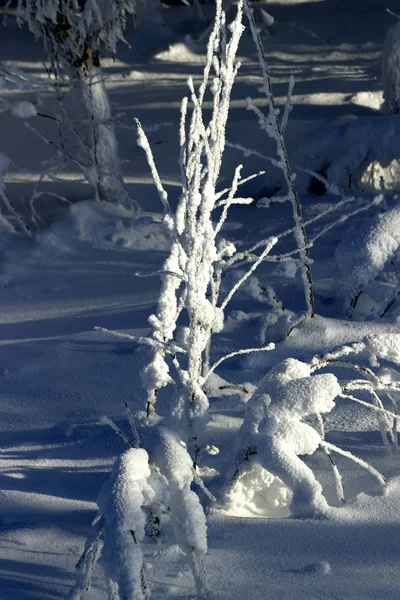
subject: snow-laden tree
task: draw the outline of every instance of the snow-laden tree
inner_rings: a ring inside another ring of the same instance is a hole
[[[79,149],[76,159],[88,181],[94,189],[96,199],[103,201],[126,203],[129,199],[124,187],[118,150],[118,145],[112,121],[111,109],[101,68],[101,56],[103,46],[107,52],[115,54],[118,40],[123,40],[123,33],[128,18],[136,16],[149,3],[141,0],[18,0],[17,19],[20,24],[26,24],[36,38],[42,40],[49,63],[49,75],[53,78],[60,102],[60,114],[58,118],[66,124],[73,135]],[[62,102],[63,94],[68,87],[72,92],[76,113],[68,116]],[[155,3],[159,0],[150,0],[156,9]]]

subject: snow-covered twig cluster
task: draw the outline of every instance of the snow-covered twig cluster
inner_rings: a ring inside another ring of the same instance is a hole
[[[378,482],[380,486],[385,486],[386,482],[382,474],[369,463],[325,439],[323,415],[335,409],[335,398],[341,398],[369,409],[376,414],[384,446],[390,453],[398,448],[397,429],[400,393],[399,374],[400,359],[399,348],[400,334],[380,334],[369,336],[361,342],[341,347],[322,356],[316,356],[308,363],[287,359],[270,370],[258,385],[247,404],[245,418],[234,443],[234,461],[229,460],[222,500],[225,506],[236,509],[244,502],[249,502],[255,493],[255,487],[261,487],[266,498],[274,498],[276,506],[288,506],[292,516],[307,517],[329,513],[329,508],[321,486],[311,468],[302,457],[321,450],[329,457],[333,470],[337,495],[340,502],[345,500],[340,473],[336,464],[331,457],[332,453],[345,457],[369,472]],[[331,373],[314,374],[318,371],[338,369],[356,373],[356,378],[340,381]]]
[[[398,350],[400,339],[399,335],[394,333],[370,335],[361,342],[342,347],[335,351],[313,358],[310,364],[313,372],[325,368],[339,367],[348,369],[358,374],[360,379],[352,379],[343,383],[341,396],[368,408],[376,413],[379,428],[384,446],[390,452],[397,449],[398,444],[397,433],[397,426],[399,406],[398,401],[400,390],[398,379],[398,368],[400,364],[400,355]],[[360,392],[370,398],[370,403],[356,396],[352,393]],[[384,407],[384,401],[389,402],[390,410]],[[381,361],[386,365],[381,369]]]

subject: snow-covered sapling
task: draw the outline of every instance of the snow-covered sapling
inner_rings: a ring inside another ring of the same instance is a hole
[[[235,203],[250,204],[253,199],[236,197],[240,181],[241,166],[236,169],[231,188],[220,192],[216,190],[225,147],[225,131],[229,110],[231,91],[239,65],[234,60],[243,29],[242,20],[243,1],[239,2],[236,18],[228,30],[220,0],[216,4],[216,20],[209,42],[203,80],[197,93],[190,78],[189,83],[193,111],[187,128],[188,98],[182,101],[180,135],[180,159],[182,190],[176,213],[173,214],[156,168],[148,141],[139,122],[139,144],[145,151],[165,212],[164,220],[171,232],[173,240],[171,251],[162,271],[162,284],[157,311],[149,320],[152,327],[153,357],[144,370],[143,383],[148,392],[147,413],[150,418],[155,414],[158,393],[161,389],[170,385],[167,421],[187,443],[194,459],[198,446],[198,437],[207,421],[208,401],[204,388],[208,378],[222,362],[236,353],[221,357],[212,366],[210,346],[212,335],[223,330],[224,312],[234,294],[266,257],[276,242],[275,238],[264,240],[251,252],[237,251],[234,245],[223,238],[221,232],[230,206]],[[226,295],[221,298],[221,279],[223,270],[240,261],[251,264]],[[209,123],[204,121],[203,106],[204,97],[209,84],[212,95],[212,113]],[[239,353],[251,351],[242,349]]]
[[[75,160],[93,189],[98,200],[124,203],[130,201],[123,182],[117,141],[111,116],[111,109],[100,64],[102,44],[110,53],[115,53],[118,40],[123,39],[123,33],[128,16],[140,10],[144,2],[140,0],[119,0],[101,1],[91,0],[81,3],[77,0],[18,0],[17,17],[20,24],[25,23],[36,38],[42,39],[49,63],[48,72],[53,81],[59,100],[60,113],[57,118],[60,134],[65,126],[72,134],[79,151],[75,157],[65,149],[65,139],[61,139],[59,146],[54,142],[64,160]],[[72,93],[76,113],[69,116],[62,100],[65,92],[69,88]]]
[[[258,505],[268,510],[272,498],[277,507],[288,505],[292,516],[312,516],[329,513],[329,508],[321,487],[312,470],[301,457],[312,454],[320,448],[329,458],[333,469],[338,500],[343,503],[344,497],[340,473],[330,454],[338,454],[352,461],[370,473],[382,487],[386,484],[384,476],[368,463],[351,453],[325,440],[323,416],[334,409],[336,397],[343,398],[369,409],[376,414],[384,445],[390,453],[397,448],[397,428],[399,408],[400,380],[398,369],[400,362],[400,335],[386,334],[370,335],[361,342],[344,346],[320,356],[315,356],[308,364],[292,359],[288,359],[274,367],[260,382],[247,404],[245,418],[234,443],[234,461],[229,453],[225,486],[222,496],[224,506],[236,511],[251,500],[256,490],[259,498],[263,492],[266,497],[264,501],[258,499]],[[326,368],[345,370],[356,373],[356,377],[340,383],[332,373],[314,374]],[[384,407],[384,400],[390,401],[392,411]],[[365,401],[365,394],[370,395],[370,402]]]

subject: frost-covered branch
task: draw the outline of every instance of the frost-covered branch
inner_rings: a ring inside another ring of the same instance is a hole
[[[240,355],[249,354],[255,352],[262,352],[271,351],[275,349],[275,343],[270,343],[266,345],[261,347],[250,348],[237,350],[227,354],[218,359],[209,369],[204,376],[203,381],[205,383],[211,374],[225,361],[236,356]]]
[[[247,107],[258,115],[261,128],[265,130],[269,137],[275,140],[279,161],[279,165],[283,173],[288,189],[288,193],[293,210],[293,217],[296,225],[294,235],[297,245],[300,250],[301,270],[304,287],[306,304],[309,315],[313,317],[315,312],[311,268],[311,261],[308,248],[307,237],[303,219],[301,206],[295,183],[295,178],[289,162],[281,124],[279,120],[279,110],[276,108],[265,54],[260,34],[255,21],[253,13],[248,0],[244,0],[244,9],[249,22],[252,36],[257,50],[258,58],[263,77],[263,91],[268,101],[268,115],[264,116],[250,100]],[[289,96],[288,103],[290,103],[290,96],[291,88],[289,88]]]
[[[386,481],[382,474],[373,467],[368,463],[353,454],[325,441],[320,443],[321,447],[323,447],[338,454],[350,459],[350,460],[359,465],[372,474],[382,486],[386,486]]]
[[[10,221],[10,217],[14,218],[20,229],[27,237],[31,237],[32,234],[19,213],[15,209],[6,194],[6,187],[4,182],[4,178],[9,168],[11,161],[7,156],[0,151],[0,200],[4,205],[9,216],[5,216],[1,210],[0,213],[0,223],[9,231],[15,231],[15,228]]]

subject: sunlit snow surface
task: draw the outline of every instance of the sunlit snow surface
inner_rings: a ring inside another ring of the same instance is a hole
[[[171,242],[161,222],[161,209],[141,150],[136,147],[134,132],[123,129],[118,132],[127,183],[144,214],[134,226],[129,209],[91,205],[87,187],[70,181],[81,176],[74,165],[68,165],[63,183],[43,179],[41,190],[61,195],[74,203],[72,207],[48,194],[36,200],[41,233],[28,241],[1,232],[0,361],[0,600],[40,600],[64,598],[72,583],[74,568],[96,512],[96,499],[117,455],[126,450],[122,440],[98,420],[105,413],[127,432],[124,401],[135,411],[144,407],[145,393],[140,384],[140,373],[149,356],[144,348],[94,329],[98,326],[141,335],[148,332],[147,318],[155,309],[160,278],[134,276],[158,272]],[[380,495],[371,476],[341,457],[336,460],[343,474],[346,507],[336,507],[334,484],[327,456],[317,453],[308,460],[333,508],[331,517],[323,520],[288,519],[289,493],[256,466],[246,477],[256,483],[252,497],[246,497],[246,479],[239,482],[235,515],[216,510],[209,515],[206,569],[214,596],[217,600],[320,600],[399,600],[400,552],[400,491],[398,455],[387,456],[381,442],[374,414],[339,399],[326,421],[328,439],[370,462],[391,479],[385,495]],[[398,12],[396,0],[368,0],[308,2],[277,0],[263,6],[276,20],[264,37],[278,104],[284,103],[290,73],[296,80],[287,135],[290,154],[295,156],[311,130],[364,117],[378,118],[383,89],[380,80],[380,53],[385,34],[395,19],[385,11],[386,6]],[[206,48],[193,24],[193,13],[185,7],[164,9],[168,29],[151,36],[146,28],[136,38],[130,29],[127,36],[132,48],[121,46],[117,61],[106,60],[107,85],[115,114],[125,112],[128,124],[137,115],[144,125],[171,123],[148,132],[160,173],[174,206],[179,195],[178,138],[179,106],[190,74],[198,84]],[[10,18],[0,37],[0,95],[6,102],[0,105],[0,178],[4,177],[7,196],[25,215],[42,161],[52,156],[52,149],[25,125],[35,125],[44,136],[56,132],[50,119],[36,117],[34,111],[48,114],[56,107],[44,71],[40,46]],[[337,319],[345,316],[340,301],[334,301],[332,281],[339,279],[333,255],[349,223],[320,238],[312,251],[318,317],[278,344],[275,352],[232,360],[219,374],[228,381],[258,383],[272,366],[289,357],[306,362],[319,352],[375,334],[370,351],[393,359],[399,353],[391,335],[398,333],[398,324],[390,321],[352,322]],[[260,108],[267,104],[257,91],[262,82],[249,36],[245,34],[239,53],[242,64],[234,91],[227,139],[269,155],[273,149],[244,105],[250,94]],[[144,544],[146,578],[155,599],[187,600],[195,595],[189,567],[167,524],[161,544]],[[257,301],[251,286],[235,301],[226,334],[216,339],[216,355],[256,341],[267,306]],[[234,208],[226,228],[227,238],[254,241],[287,228],[288,207],[279,205],[267,211],[254,206]],[[207,442],[228,452],[242,419],[246,397],[224,397],[211,400],[212,410]],[[290,310],[303,311],[303,294],[296,278],[287,278],[277,266],[260,269],[258,278],[276,287]],[[229,184],[235,164],[244,162],[244,176],[268,167],[262,159],[227,150],[221,188]],[[304,196],[305,217],[311,218],[337,202],[335,197]],[[97,567],[89,600],[106,600],[103,570]],[[246,188],[246,194],[255,195],[265,182],[256,180]],[[283,324],[276,324],[274,335],[279,338]],[[351,264],[342,253],[343,271]],[[311,235],[318,232],[317,224],[310,226]],[[208,472],[212,474],[212,460],[207,459]],[[244,321],[243,310],[254,314]],[[7,66],[18,74],[6,75]]]

